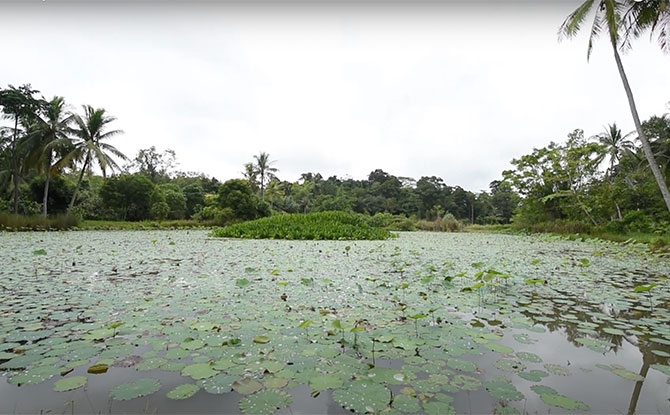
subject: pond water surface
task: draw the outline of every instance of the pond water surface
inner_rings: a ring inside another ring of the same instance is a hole
[[[669,261],[635,245],[571,241],[557,237],[477,234],[405,233],[386,241],[263,241],[208,238],[206,231],[0,233],[0,413],[269,413],[294,414],[367,412],[374,413],[670,413],[670,314]],[[101,374],[88,373],[96,363]]]

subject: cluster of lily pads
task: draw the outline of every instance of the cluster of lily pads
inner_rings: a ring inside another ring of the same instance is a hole
[[[312,398],[324,394],[345,409],[360,413],[409,413],[448,414],[464,408],[463,395],[478,394],[489,412],[516,413],[524,410],[524,401],[534,399],[560,411],[589,411],[597,404],[566,395],[551,379],[571,376],[575,369],[565,362],[544,355],[552,346],[538,347],[536,335],[560,330],[573,345],[612,359],[606,364],[593,365],[594,375],[616,376],[634,383],[646,379],[617,360],[616,352],[624,341],[636,342],[651,370],[670,377],[670,329],[667,325],[670,291],[662,273],[668,260],[651,257],[642,247],[580,243],[536,237],[410,233],[388,241],[239,241],[208,238],[203,231],[93,232],[10,235],[0,239],[3,268],[0,272],[0,369],[7,382],[0,389],[47,386],[66,401],[83,388],[108,395],[115,402],[159,395],[169,400],[197,400],[200,394],[222,395],[222,399],[238,399],[238,409],[247,414],[269,414],[305,399],[295,395],[302,385],[309,387]],[[92,378],[132,372],[133,378],[101,391],[88,384]],[[177,385],[163,386],[164,376],[179,380]],[[0,412],[13,411],[0,403]]]

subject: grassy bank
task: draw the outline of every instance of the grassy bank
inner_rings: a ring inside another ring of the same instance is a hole
[[[212,221],[180,220],[152,221],[141,221],[137,222],[121,221],[83,220],[77,227],[78,230],[148,230],[171,229],[192,229],[196,228],[209,229],[217,226],[216,222]]]
[[[513,225],[471,225],[466,228],[467,232],[479,232],[502,233],[517,234],[550,233],[565,236],[571,239],[599,239],[623,243],[634,242],[648,245],[652,250],[661,251],[670,251],[670,235],[651,232],[626,232],[620,233],[612,232],[596,228],[585,229],[585,232],[574,232],[572,226],[564,227],[557,223],[552,226],[544,224],[530,228],[526,227],[516,227]]]
[[[43,231],[66,230],[74,229],[79,225],[79,221],[77,217],[72,215],[61,215],[45,218],[41,216],[29,216],[15,215],[7,213],[0,213],[0,231]]]

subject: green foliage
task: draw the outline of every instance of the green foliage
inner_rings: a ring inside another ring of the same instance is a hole
[[[0,212],[0,230],[18,231],[35,230],[39,230],[43,231],[50,230],[66,230],[76,228],[80,221],[78,217],[73,215],[58,215],[47,218],[40,216],[26,216],[9,214]]]
[[[465,230],[465,224],[458,220],[450,213],[446,213],[444,216],[433,221],[429,221],[423,220],[418,221],[416,225],[419,229],[427,231],[448,232],[461,232]]]
[[[269,215],[269,208],[267,204],[259,199],[253,192],[248,182],[244,180],[234,179],[229,180],[222,184],[218,191],[218,198],[219,206],[223,209],[231,209],[236,219],[251,220]]]
[[[386,230],[370,226],[366,217],[359,214],[340,212],[317,212],[319,213],[278,215],[216,229],[212,232],[212,236],[261,239],[296,239],[319,240],[334,240],[345,239],[349,240],[366,239],[374,240],[390,238],[392,234]]]
[[[142,175],[121,175],[109,178],[105,181],[100,190],[100,195],[103,201],[108,207],[114,211],[117,219],[134,221],[152,218],[153,197],[155,199],[156,187],[149,179]]]

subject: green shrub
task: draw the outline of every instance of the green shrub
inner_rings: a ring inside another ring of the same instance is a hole
[[[593,228],[592,225],[581,221],[561,220],[550,221],[537,223],[530,225],[521,226],[517,223],[513,224],[516,229],[527,231],[533,233],[546,233],[569,234],[590,234]]]
[[[79,222],[79,218],[74,215],[58,215],[46,218],[39,216],[27,216],[15,215],[7,213],[0,213],[0,230],[19,231],[30,231],[65,230],[75,228]]]
[[[387,213],[378,212],[371,216],[368,220],[369,225],[373,227],[380,227],[385,228],[390,227],[394,220],[393,214]]]
[[[212,236],[257,239],[321,240],[377,240],[386,239],[393,236],[390,232],[384,229],[370,226],[369,221],[364,215],[347,212],[334,211],[303,214],[285,214],[268,217],[215,229],[211,234]]]
[[[446,213],[444,216],[433,221],[421,220],[417,222],[417,227],[422,230],[428,231],[445,232],[461,232],[465,230],[465,225],[454,217],[451,213]]]

